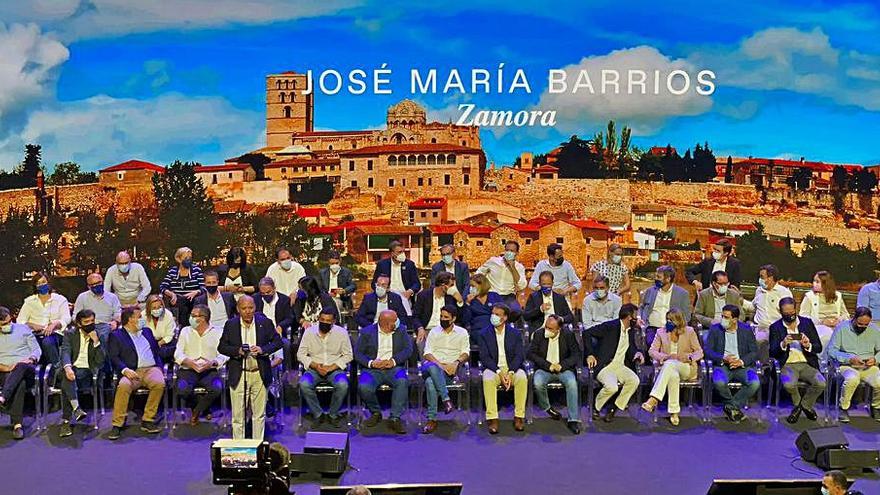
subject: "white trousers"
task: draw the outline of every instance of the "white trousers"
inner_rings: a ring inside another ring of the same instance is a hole
[[[602,384],[602,388],[597,394],[595,401],[595,407],[598,412],[605,404],[618,390],[621,384],[623,386],[615,402],[615,405],[618,410],[625,410],[633,393],[635,392],[640,382],[639,376],[629,368],[623,365],[608,365],[599,372],[596,379]]]
[[[670,414],[676,414],[680,412],[680,381],[690,379],[691,369],[689,364],[670,359],[664,362],[658,374],[650,395],[660,401],[662,401],[666,393],[668,393],[668,405],[667,409]]]
[[[249,403],[252,416],[252,438],[261,440],[264,438],[265,414],[267,399],[267,392],[260,375],[259,371],[243,371],[242,376],[236,387],[231,388],[232,426],[234,440],[245,438],[246,407]],[[247,405],[245,399],[245,381],[249,401]]]

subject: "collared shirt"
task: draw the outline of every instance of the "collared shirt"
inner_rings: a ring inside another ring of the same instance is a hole
[[[147,327],[150,328],[153,333],[154,338],[158,341],[162,341],[166,344],[171,342],[174,338],[176,332],[177,326],[176,320],[170,310],[164,309],[163,315],[160,318],[156,319],[149,315],[146,317],[147,323]]]
[[[559,343],[561,331],[557,332],[554,337],[550,337],[550,333],[545,330],[545,334],[548,339],[548,346],[546,358],[547,361],[552,364],[559,364],[560,360],[559,353]]]
[[[393,333],[387,333],[379,329],[378,332],[378,346],[377,359],[382,360],[387,360],[392,358],[393,354]]]
[[[553,300],[553,295],[552,291],[551,294],[545,295],[542,292],[542,304],[549,304],[549,308],[544,312],[545,317],[544,320],[545,324],[550,315],[556,314],[555,307]]]
[[[791,291],[777,282],[772,289],[768,290],[758,287],[756,291],[753,303],[755,309],[754,322],[761,328],[767,329],[772,323],[781,318],[781,314],[779,308],[779,301],[785,297],[792,297]]]
[[[508,365],[506,357],[505,340],[506,329],[503,327],[501,332],[495,331],[496,342],[498,349],[498,363],[499,369],[504,370],[508,370]]]
[[[445,304],[445,294],[439,297],[433,296],[433,302],[432,313],[430,318],[428,322],[427,328],[432,328],[439,325],[440,319],[440,313],[442,308]]]
[[[398,263],[393,260],[391,262],[390,283],[389,288],[396,292],[401,293],[406,291],[402,276],[402,271],[403,263]]]
[[[606,258],[593,264],[590,271],[601,274],[608,279],[608,291],[616,293],[620,288],[626,275],[629,271],[628,267],[621,262],[620,264],[611,263]]]
[[[175,362],[182,366],[185,359],[188,358],[197,362],[201,361],[206,362],[216,361],[221,368],[228,361],[228,357],[219,353],[217,349],[223,333],[223,329],[210,325],[201,336],[197,330],[189,326],[185,327],[181,330],[174,356]]]
[[[328,290],[332,291],[334,289],[339,289],[338,280],[338,273],[334,273],[332,270],[328,270]]]
[[[374,323],[378,321],[380,314],[384,311],[388,309],[388,299],[386,295],[385,301],[377,298],[376,310],[374,318]]]
[[[455,274],[455,261],[452,261],[454,262],[450,265],[443,264],[444,271],[450,273]]]
[[[73,367],[81,369],[89,369],[88,348],[89,343],[91,339],[85,334],[81,331],[76,331],[79,335],[80,341],[79,353],[76,360],[73,364]]]
[[[739,360],[738,343],[738,336],[737,331],[730,332],[725,330],[725,339],[724,356],[732,356]]]
[[[293,261],[290,271],[285,271],[277,261],[267,268],[266,276],[272,278],[275,283],[275,287],[277,291],[289,296],[295,293],[299,288],[298,283],[300,279],[306,276],[305,270],[300,263]]]
[[[61,325],[54,331],[57,333],[62,333],[71,320],[68,301],[63,295],[53,292],[45,303],[40,300],[38,295],[34,294],[25,298],[16,321],[18,324],[26,324],[30,323],[45,326],[52,322],[58,321]]]
[[[623,366],[625,363],[625,358],[629,345],[629,335],[630,327],[622,323],[617,348],[614,356],[609,365],[610,366]]]
[[[573,286],[579,290],[581,289],[582,283],[573,266],[568,260],[563,260],[562,265],[553,265],[546,259],[542,259],[536,265],[529,282],[529,286],[534,292],[540,289],[540,274],[544,271],[549,271],[554,274],[553,282],[554,280],[553,289],[563,290]]]
[[[715,261],[714,265],[713,266],[712,273],[714,273],[718,271],[722,271],[726,272],[726,267],[727,259],[722,260],[724,261]]]
[[[794,340],[788,345],[789,353],[786,364],[795,363],[806,362],[803,346],[799,340]],[[788,335],[799,334],[798,323],[797,318],[793,323],[793,327],[783,323]]]
[[[108,323],[111,321],[119,319],[121,314],[121,305],[118,298],[115,294],[106,292],[100,297],[93,294],[90,290],[86,290],[78,295],[74,305],[74,314],[84,309],[92,310],[95,314],[95,321],[97,324]]]
[[[648,325],[655,327],[663,327],[666,322],[666,315],[670,308],[671,296],[673,292],[673,286],[670,286],[669,290],[658,289],[657,293],[649,318]]]
[[[713,321],[720,321],[722,316],[723,308],[726,304],[726,296],[720,296],[716,294],[714,290],[712,290],[714,306],[714,310]]]
[[[426,339],[424,354],[432,354],[440,363],[450,363],[458,359],[463,354],[469,354],[470,348],[469,334],[464,328],[454,325],[450,331],[444,331],[439,325],[431,329]]]
[[[131,262],[129,271],[126,275],[119,271],[117,263],[112,265],[107,269],[104,282],[105,292],[111,292],[116,294],[121,301],[131,304],[145,301],[151,292],[152,287],[148,277],[142,265],[136,262]]]
[[[151,367],[157,364],[154,357],[150,343],[143,334],[143,331],[139,329],[135,332],[124,329],[128,333],[134,344],[137,352],[138,360],[137,368],[142,368]]]
[[[514,294],[524,289],[527,285],[524,266],[518,261],[514,261],[515,270],[517,274],[517,280],[514,279],[502,256],[496,256],[488,259],[477,271],[485,275],[489,280],[491,287],[491,291],[495,292],[503,296]]]
[[[852,320],[843,320],[835,329],[828,346],[828,356],[841,364],[847,364],[852,357],[858,357],[863,360],[873,357],[880,361],[880,328],[877,324],[872,322],[861,334],[857,334],[852,328]]]
[[[582,321],[585,328],[589,328],[604,322],[618,318],[622,302],[620,296],[609,291],[604,299],[600,300],[594,291],[588,294],[584,299],[582,309]]]
[[[264,298],[263,303],[263,308],[262,313],[272,322],[273,326],[277,326],[277,322],[275,320],[276,316],[275,311],[275,306],[278,300],[277,294],[274,294],[272,299],[267,303]],[[262,298],[262,295],[258,296]]]
[[[313,361],[326,365],[334,364],[343,370],[353,358],[353,352],[348,332],[340,326],[334,325],[326,335],[322,336],[319,331],[319,327],[316,323],[305,330],[296,356],[307,370]]]
[[[36,363],[41,358],[41,350],[36,338],[30,328],[23,324],[13,323],[10,334],[0,333],[0,364],[10,366],[32,357]]]
[[[214,295],[216,296],[207,295],[206,300],[211,315],[210,324],[222,329],[229,318],[226,308],[225,302],[219,291]]]

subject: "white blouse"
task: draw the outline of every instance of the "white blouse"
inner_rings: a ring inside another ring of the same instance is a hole
[[[821,320],[827,318],[836,318],[840,320],[850,319],[850,317],[840,292],[836,292],[836,301],[830,303],[826,301],[824,294],[811,291],[806,292],[801,303],[799,315],[811,318],[816,325],[820,324]]]
[[[170,310],[166,308],[162,316],[158,319],[153,318],[151,314],[147,316],[147,327],[151,329],[156,340],[163,342],[166,344],[171,342],[174,338],[177,329],[177,325],[174,317]]]
[[[17,318],[16,322],[20,324],[27,324],[29,323],[44,326],[56,321],[61,322],[60,326],[56,329],[56,333],[63,333],[71,321],[69,302],[63,295],[53,292],[45,303],[42,302],[37,294],[29,296],[25,299]]]

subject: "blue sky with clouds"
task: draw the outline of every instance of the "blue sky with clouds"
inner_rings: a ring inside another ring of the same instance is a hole
[[[759,2],[721,0],[708,9],[705,2],[678,0],[659,2],[470,2],[457,4],[386,1],[329,0],[318,3],[280,0],[183,0],[175,2],[136,2],[120,0],[37,0],[0,3],[0,72],[0,167],[8,169],[21,159],[24,142],[42,143],[46,163],[73,160],[92,170],[135,157],[162,163],[177,159],[214,163],[264,145],[264,75],[285,70],[370,69],[388,62],[394,82],[392,95],[316,95],[315,124],[322,129],[358,129],[382,126],[387,106],[410,96],[427,107],[429,116],[443,121],[458,115],[457,104],[467,101],[486,109],[561,108],[556,128],[483,129],[482,137],[489,160],[507,165],[522,151],[546,152],[570,135],[591,136],[610,118],[634,128],[636,146],[671,144],[682,149],[707,140],[717,154],[793,157],[848,163],[879,163],[880,153],[873,145],[880,121],[880,9],[873,3],[774,0]],[[546,94],[546,71],[607,68],[713,69],[718,90],[709,97],[608,97]],[[503,61],[509,78],[517,67],[527,71],[532,94],[409,95],[409,69],[435,67],[443,74],[450,69],[495,68]]]

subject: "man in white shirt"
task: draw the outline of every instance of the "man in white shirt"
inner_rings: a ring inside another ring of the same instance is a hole
[[[582,288],[582,283],[573,266],[569,261],[564,259],[562,245],[554,243],[547,247],[548,258],[539,261],[536,265],[529,283],[529,287],[532,291],[536,291],[540,289],[540,284],[539,275],[545,271],[550,271],[554,276],[554,281],[553,290],[558,293],[566,297],[570,301],[571,296],[577,293]]]
[[[269,266],[267,270],[266,275],[274,280],[277,291],[290,297],[291,301],[295,300],[295,295],[299,287],[298,283],[300,279],[306,276],[305,270],[301,264],[293,260],[290,252],[287,248],[281,247],[276,252],[276,262]]]
[[[467,330],[455,324],[458,314],[458,308],[454,305],[446,305],[441,310],[440,324],[429,331],[425,345],[422,369],[422,373],[425,379],[425,383],[428,407],[427,414],[428,421],[423,429],[423,433],[428,434],[433,433],[437,427],[436,417],[438,410],[438,401],[443,400],[444,413],[448,414],[456,409],[450,399],[447,386],[452,384],[460,366],[468,361],[470,349],[470,340]]]
[[[490,257],[477,271],[487,276],[491,286],[491,291],[498,293],[502,298],[503,302],[509,306],[518,304],[517,297],[526,287],[525,270],[523,264],[515,260],[519,250],[519,243],[511,240],[506,243],[503,255]]]
[[[226,363],[228,357],[219,353],[217,349],[223,330],[211,324],[211,312],[207,305],[195,305],[188,320],[190,324],[181,330],[173,360],[180,366],[177,372],[177,393],[185,402],[191,397],[196,387],[203,387],[207,393],[201,395],[192,411],[190,422],[193,426],[197,425],[201,416],[219,396],[223,392],[222,381],[217,370]],[[206,418],[211,421],[210,411]]]
[[[328,413],[330,423],[335,428],[340,427],[341,419],[340,410],[348,393],[349,385],[346,369],[353,358],[353,350],[348,332],[342,327],[335,325],[335,315],[331,308],[326,308],[319,314],[318,323],[305,330],[296,356],[306,370],[300,380],[300,389],[303,400],[306,402],[313,417],[316,422],[323,422],[325,417],[315,390],[316,386],[323,383],[331,384],[334,389]]]
[[[149,279],[142,265],[132,261],[128,251],[120,251],[116,257],[115,264],[108,267],[104,282],[105,292],[116,294],[123,306],[138,304],[142,307],[152,289]]]
[[[756,290],[752,303],[754,307],[754,320],[758,327],[765,332],[764,340],[767,341],[766,332],[770,325],[781,318],[781,314],[779,308],[779,301],[785,297],[792,297],[791,291],[779,283],[779,273],[777,267],[771,264],[761,266],[759,273],[759,286]]]

